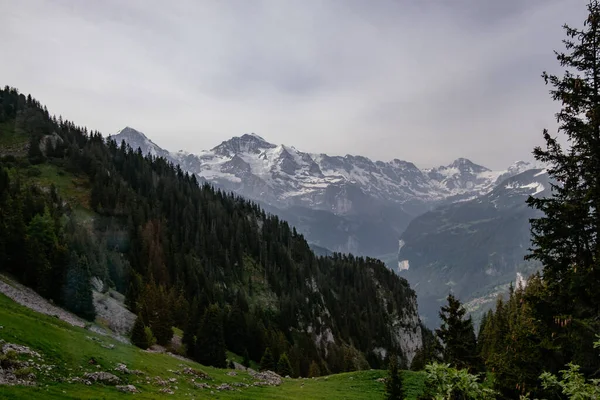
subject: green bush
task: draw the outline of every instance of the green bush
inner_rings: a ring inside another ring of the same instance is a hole
[[[444,364],[435,362],[426,366],[426,388],[427,386],[426,398],[437,400],[491,400],[495,399],[495,392],[480,383],[477,376],[469,373],[467,369],[458,369],[450,367],[450,364]]]

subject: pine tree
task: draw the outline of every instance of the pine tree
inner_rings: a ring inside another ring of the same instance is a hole
[[[233,352],[239,354],[246,348],[245,342],[247,334],[247,327],[245,318],[240,308],[237,304],[234,304],[228,316],[226,326],[226,343],[228,348]]]
[[[534,275],[529,280],[526,288],[520,287],[516,290],[510,290],[508,302],[498,301],[495,313],[488,313],[482,335],[484,342],[481,348],[481,355],[490,371],[494,371],[494,388],[505,398],[517,398],[530,392],[539,395],[536,388],[539,384],[539,377],[544,367],[543,363],[552,364],[547,355],[552,354],[550,337],[534,312],[535,304],[541,304],[538,298],[543,294],[539,275]]]
[[[474,368],[478,367],[477,357],[476,353],[477,347],[473,325],[470,317],[464,319],[466,311],[459,300],[452,293],[447,296],[448,305],[442,307],[439,314],[442,321],[441,327],[435,331],[437,335],[444,345],[443,354],[444,361],[460,369],[467,368]]]
[[[46,297],[53,298],[56,292],[61,286],[53,284],[54,267],[52,262],[53,260],[53,252],[56,250],[58,242],[55,231],[56,227],[48,207],[45,207],[43,214],[37,214],[32,218],[27,227],[27,255],[28,263],[24,266],[25,274],[24,279],[25,283],[31,286],[41,294]]]
[[[547,164],[548,175],[554,180],[551,197],[545,198],[529,197],[529,205],[543,212],[544,216],[531,220],[532,248],[527,258],[538,260],[543,264],[543,277],[551,300],[556,337],[563,340],[563,353],[567,362],[575,356],[575,361],[587,366],[595,364],[595,356],[592,350],[593,333],[600,331],[600,293],[596,284],[600,279],[600,50],[600,2],[593,0],[587,5],[588,15],[581,30],[564,25],[566,33],[565,52],[556,52],[556,58],[565,71],[562,77],[543,72],[544,81],[553,87],[550,91],[552,99],[561,103],[561,110],[555,115],[559,124],[558,132],[568,139],[569,149],[563,149],[558,138],[543,130],[546,147],[535,147],[534,154],[536,159]]]
[[[96,315],[95,307],[94,307],[90,272],[87,258],[85,256],[81,257],[74,253],[71,253],[65,281],[63,288],[63,297],[62,302],[68,310],[88,320],[93,321]]]
[[[226,351],[223,333],[223,324],[221,310],[215,303],[206,309],[197,337],[196,347],[195,345],[196,358],[200,363],[221,368],[226,368]]]
[[[187,351],[188,356],[194,358],[196,353],[195,351],[196,339],[196,334],[197,334],[201,324],[202,315],[200,311],[197,297],[195,297],[192,302],[190,308],[190,312],[182,340],[182,342],[185,346]]]
[[[260,361],[260,370],[270,370],[272,371],[276,369],[275,361],[274,361],[272,353],[270,348],[267,347]]]
[[[389,358],[388,376],[385,382],[385,392],[387,400],[405,400],[402,379],[398,366],[398,359],[395,354],[391,354]]]
[[[145,330],[145,326],[141,315],[138,315],[133,326],[131,334],[131,342],[136,346],[143,349],[148,349],[149,345]]]
[[[286,353],[282,353],[280,357],[279,358],[277,365],[277,373],[283,377],[292,375],[292,368],[289,360]]]
[[[242,365],[247,368],[251,367],[250,366],[250,361],[249,354],[247,349],[244,349]]]

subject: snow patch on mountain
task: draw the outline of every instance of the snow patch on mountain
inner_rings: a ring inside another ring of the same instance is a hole
[[[135,149],[140,148],[143,153],[163,157],[201,178],[244,196],[281,207],[299,206],[328,211],[342,215],[369,212],[377,204],[393,205],[414,216],[443,201],[450,202],[464,201],[489,192],[502,180],[534,167],[531,163],[520,161],[501,171],[494,171],[461,157],[448,165],[429,169],[420,169],[412,163],[396,159],[388,162],[374,161],[366,157],[353,155],[335,156],[302,152],[291,146],[271,144],[255,133],[246,134],[224,141],[210,150],[203,151],[198,154],[191,154],[185,151],[170,152],[161,148],[140,132],[127,127],[110,137],[120,142],[124,140]]]
[[[504,187],[507,189],[535,189],[535,191],[530,195],[534,196],[538,194],[544,192],[545,188],[543,184],[539,182],[533,182],[526,184],[520,184],[517,182],[510,182]]]

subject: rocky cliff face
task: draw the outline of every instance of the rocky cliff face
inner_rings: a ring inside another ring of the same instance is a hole
[[[394,337],[396,342],[402,350],[409,364],[411,363],[418,349],[422,348],[423,344],[423,341],[420,321],[417,309],[417,302],[415,297],[413,304],[412,302],[409,307],[411,311],[407,313],[402,317],[396,317],[393,324],[394,330]]]

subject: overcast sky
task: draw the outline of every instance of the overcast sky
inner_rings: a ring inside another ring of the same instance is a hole
[[[36,97],[54,113],[109,135],[127,125],[142,131],[163,148],[195,152],[212,147],[233,136],[254,132],[271,142],[292,145],[301,150],[335,155],[358,154],[380,160],[405,159],[424,167],[448,163],[461,156],[492,168],[502,168],[518,159],[530,159],[533,146],[541,142],[541,130],[546,126],[555,131],[554,114],[558,107],[550,99],[540,75],[543,70],[560,71],[552,51],[561,48],[564,22],[580,27],[585,15],[585,0],[197,0],[193,1],[117,0],[90,1],[70,0],[0,0],[0,84],[13,86]]]

